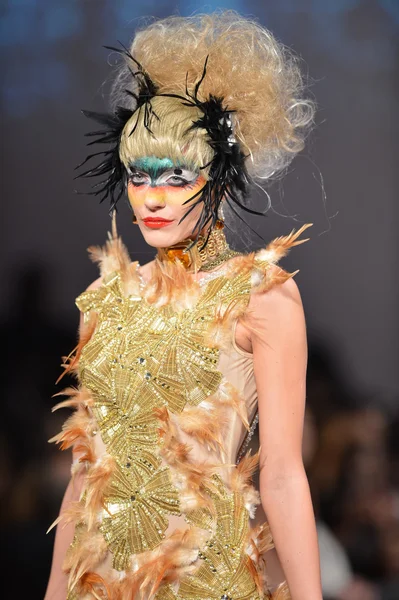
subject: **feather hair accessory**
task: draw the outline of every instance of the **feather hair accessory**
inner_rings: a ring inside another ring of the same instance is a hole
[[[115,208],[126,187],[127,181],[127,172],[119,154],[119,149],[122,133],[128,122],[136,115],[135,124],[129,133],[129,137],[135,133],[139,121],[140,111],[144,110],[143,125],[154,136],[151,126],[153,118],[160,120],[150,104],[155,95],[179,99],[182,105],[199,109],[202,114],[187,130],[186,135],[195,129],[204,128],[207,133],[207,142],[215,154],[209,163],[201,166],[202,170],[209,169],[206,184],[193,196],[186,200],[185,204],[194,201],[183,217],[183,221],[198,204],[203,203],[203,208],[193,230],[198,232],[187,250],[193,247],[198,241],[198,236],[205,226],[210,225],[203,247],[207,244],[210,233],[217,221],[219,208],[224,198],[234,213],[243,220],[236,207],[255,215],[265,214],[247,207],[243,201],[247,195],[252,181],[245,164],[246,156],[242,151],[233,131],[233,115],[235,111],[224,106],[224,98],[210,94],[206,101],[201,101],[198,96],[201,85],[206,76],[209,55],[205,60],[202,74],[191,93],[188,88],[186,74],[186,84],[185,95],[170,93],[159,93],[157,86],[127,48],[120,42],[122,49],[106,46],[105,48],[115,51],[123,55],[136,66],[137,70],[128,67],[138,93],[125,88],[124,92],[136,101],[134,110],[117,105],[113,113],[100,113],[83,110],[84,115],[106,126],[104,130],[90,132],[85,136],[97,136],[96,140],[89,142],[89,147],[93,144],[110,144],[111,148],[90,155],[75,168],[78,169],[92,159],[99,156],[103,157],[97,165],[79,174],[75,178],[90,178],[98,176],[106,176],[103,180],[93,186],[93,190],[88,194],[101,196],[100,203],[109,195],[111,213]]]
[[[99,156],[103,157],[98,164],[74,177],[76,178],[90,178],[100,176],[106,177],[92,187],[94,191],[88,192],[89,195],[101,195],[100,204],[109,196],[110,202],[110,212],[112,213],[125,190],[127,173],[119,155],[119,147],[121,136],[125,126],[135,113],[144,110],[144,124],[151,133],[150,124],[152,117],[158,118],[152,109],[150,99],[157,93],[157,87],[148,74],[126,48],[121,44],[135,66],[137,70],[129,69],[131,75],[137,86],[137,93],[128,89],[124,90],[126,94],[132,97],[137,104],[133,110],[118,105],[113,113],[102,113],[85,110],[81,110],[85,116],[103,125],[105,129],[90,132],[85,134],[86,137],[98,137],[86,145],[90,146],[97,144],[109,144],[109,149],[88,155],[83,162],[76,166],[76,171],[92,159]],[[109,46],[103,47],[121,53],[119,49]],[[137,119],[131,133],[135,131],[139,119]]]

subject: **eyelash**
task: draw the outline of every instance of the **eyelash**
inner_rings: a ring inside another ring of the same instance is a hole
[[[179,176],[171,176],[168,181],[168,182],[172,179],[178,180],[178,184],[175,180],[175,183],[169,183],[173,187],[180,187],[188,189],[193,189],[195,182],[190,182],[183,178]],[[138,187],[146,183],[144,176],[138,173],[134,173],[130,175],[129,180],[134,186]],[[135,177],[142,178],[141,181],[134,181]]]

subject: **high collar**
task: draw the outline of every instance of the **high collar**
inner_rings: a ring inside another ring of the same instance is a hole
[[[196,243],[190,248],[188,247],[192,244],[193,240],[189,238],[182,241],[172,246],[158,249],[157,258],[161,262],[178,260],[189,272],[208,271],[214,269],[230,257],[234,256],[238,253],[231,249],[224,234],[224,225],[223,221],[218,219],[214,227],[211,231],[205,248],[206,235],[199,235]]]

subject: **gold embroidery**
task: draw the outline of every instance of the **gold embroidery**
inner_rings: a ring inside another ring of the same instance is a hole
[[[180,515],[179,493],[172,483],[170,468],[162,464],[159,449],[159,421],[154,411],[164,406],[173,413],[181,413],[186,405],[196,406],[216,392],[222,380],[222,375],[218,370],[219,349],[212,346],[207,337],[209,327],[214,321],[217,307],[225,307],[238,300],[246,301],[250,288],[250,277],[248,273],[234,277],[234,281],[224,275],[211,279],[204,288],[194,308],[177,311],[169,304],[159,307],[135,296],[124,295],[119,272],[109,276],[99,290],[83,293],[76,302],[86,310],[95,310],[98,318],[97,327],[91,339],[83,348],[79,364],[79,376],[82,384],[91,390],[94,400],[92,409],[108,453],[116,459],[117,467],[104,494],[100,528],[113,556],[114,569],[123,570],[129,568],[132,554],[155,548],[163,538],[168,524],[168,515]]]
[[[168,525],[168,514],[180,515],[178,494],[176,489],[171,485],[169,470],[166,466],[155,470],[153,464],[156,460],[150,459],[143,469],[147,466],[147,472],[146,476],[137,477],[138,469],[135,474],[131,474],[124,470],[118,470],[113,479],[108,489],[100,528],[113,554],[113,565],[115,569],[122,570],[129,566],[131,555],[137,553],[152,549],[160,542]],[[136,465],[143,462],[143,455],[139,455],[135,461]]]
[[[120,239],[114,233],[104,249],[91,249],[93,259],[99,261],[104,283],[99,288],[82,293],[76,301],[90,327],[83,328],[75,356],[66,359],[65,368],[80,378],[80,389],[88,392],[91,401],[87,403],[86,393],[62,403],[87,412],[90,428],[75,419],[68,421],[63,432],[53,439],[73,447],[87,472],[81,500],[63,512],[67,521],[76,522],[76,536],[64,563],[64,570],[69,573],[69,600],[93,597],[127,599],[147,589],[160,600],[255,600],[290,596],[286,584],[271,595],[264,587],[261,556],[251,551],[258,543],[260,554],[267,543],[250,531],[248,506],[256,504],[254,490],[244,475],[249,473],[252,460],[241,468],[235,466],[225,482],[216,473],[219,466],[197,461],[190,454],[190,445],[180,442],[178,433],[191,428],[187,415],[196,411],[198,421],[212,403],[233,407],[245,419],[237,391],[229,383],[228,390],[218,369],[219,351],[231,345],[232,322],[245,312],[251,293],[262,293],[296,275],[270,268],[292,247],[303,242],[296,239],[309,223],[295,233],[276,239],[264,250],[236,257],[219,272],[213,273],[199,284],[193,285],[174,264],[158,271],[154,280],[143,284]],[[170,516],[182,514],[189,527],[190,536],[177,529],[165,536]],[[113,566],[124,573],[116,574],[106,566],[103,576],[96,572],[109,552],[113,553]],[[217,439],[203,418],[204,433],[190,432],[195,440]],[[219,425],[222,429],[224,410],[220,411]],[[107,452],[101,454],[101,439]]]
[[[195,572],[182,578],[176,596],[168,586],[164,588],[156,595],[156,600],[225,600],[259,600],[260,598],[254,576],[255,569],[245,551],[248,540],[248,512],[244,505],[241,495],[236,492],[228,493],[221,479],[215,474],[214,480],[219,490],[219,494],[210,493],[213,499],[216,510],[216,530],[214,536],[207,542],[199,553],[199,566]]]

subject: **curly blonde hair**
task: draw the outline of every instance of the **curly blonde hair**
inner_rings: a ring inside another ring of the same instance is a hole
[[[244,17],[231,10],[187,17],[173,16],[158,20],[137,31],[130,47],[130,52],[148,74],[160,93],[186,94],[186,88],[192,93],[203,72],[205,62],[208,57],[206,74],[198,91],[198,99],[205,102],[211,95],[223,98],[223,107],[233,111],[234,134],[247,158],[248,172],[256,179],[267,179],[286,168],[298,152],[303,149],[305,138],[313,123],[316,102],[305,96],[307,87],[298,56],[276,39],[271,32],[252,19]],[[151,102],[162,114],[160,121],[154,121],[154,137],[144,130],[142,116],[138,115],[137,132],[134,141],[127,130],[121,140],[120,155],[123,162],[143,154],[167,155],[180,160],[187,151],[186,125],[198,118],[198,109],[167,97],[153,98]],[[115,81],[113,89],[113,104],[118,104],[125,89],[128,85],[129,71],[126,64]],[[191,153],[198,166],[207,162],[210,153],[203,135]],[[132,89],[135,82],[130,75]],[[176,138],[172,144],[170,137]]]

